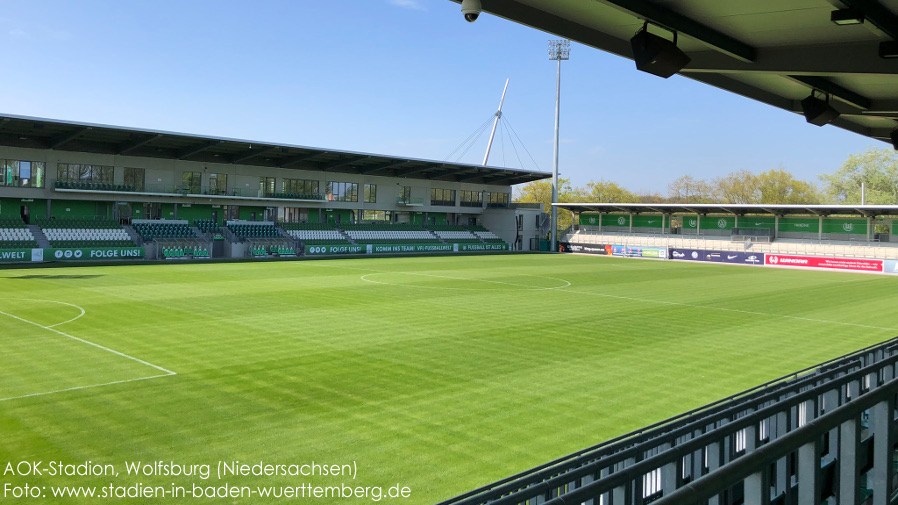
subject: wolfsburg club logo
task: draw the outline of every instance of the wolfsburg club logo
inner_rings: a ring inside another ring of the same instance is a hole
[[[620,226],[624,226],[626,223],[626,219],[623,217],[619,217],[617,221]]]
[[[718,227],[721,229],[722,229],[726,228],[727,224],[727,223],[726,219],[719,219],[717,223]]]
[[[690,219],[689,222],[689,227],[693,228],[697,227],[697,220],[695,219]]]
[[[844,231],[849,232],[851,232],[853,229],[853,223],[843,223],[842,227]]]

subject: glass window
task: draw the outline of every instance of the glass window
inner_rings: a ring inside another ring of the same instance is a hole
[[[411,186],[400,186],[399,193],[399,203],[411,203]]]
[[[210,173],[209,178],[209,193],[215,195],[222,195],[227,194],[227,174]]]
[[[201,194],[201,172],[183,172],[182,177],[182,190],[183,190],[190,194]]]
[[[488,195],[488,206],[495,208],[501,208],[508,207],[509,197],[509,193],[500,193],[490,192]]]
[[[320,193],[319,188],[319,180],[289,179],[283,179],[282,184],[282,193],[298,195],[314,198],[318,198]]]
[[[392,222],[392,211],[372,210],[362,210],[362,220],[367,221],[381,221]]]
[[[455,190],[446,189],[432,188],[431,191],[431,205],[446,206],[455,206],[455,199],[456,195]]]
[[[327,199],[331,201],[358,202],[358,184],[355,183],[328,181],[326,187]]]
[[[364,203],[376,203],[376,194],[377,186],[374,184],[364,184]]]
[[[132,168],[126,167],[124,170],[124,177],[123,182],[126,187],[125,189],[131,191],[145,191],[145,169],[141,168]]]
[[[58,163],[57,181],[78,182],[96,184],[112,184],[114,179],[114,168],[110,166],[83,164],[78,164]]]
[[[259,197],[269,196],[273,196],[276,191],[275,183],[276,185],[276,179],[273,177],[260,177],[260,190]]]
[[[6,186],[40,188],[43,187],[44,181],[45,166],[44,162],[11,160],[0,160],[0,186]]]
[[[469,207],[482,207],[483,200],[483,193],[476,191],[461,191],[461,201],[459,205]]]

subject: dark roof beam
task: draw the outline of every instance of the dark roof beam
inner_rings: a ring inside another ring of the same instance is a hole
[[[689,52],[691,62],[679,72],[683,74],[708,73],[759,73],[797,75],[838,75],[893,74],[896,68],[895,61],[878,57],[879,41],[865,41],[830,44],[760,48],[755,62],[743,62],[714,51]]]
[[[433,169],[435,165],[430,165],[426,165],[415,167],[399,170],[394,171],[393,176],[396,177],[405,177],[411,174],[416,173],[422,172]]]
[[[57,149],[74,140],[75,140],[94,128],[90,127],[85,127],[50,139],[49,144],[47,148],[52,150]]]
[[[816,90],[824,92],[850,104],[862,109],[868,109],[871,105],[870,99],[834,83],[830,80],[823,77],[813,76],[788,76],[792,79],[808,86]]]
[[[367,155],[363,155],[361,156],[351,156],[344,158],[339,159],[327,164],[317,167],[320,170],[324,170],[326,171],[335,168],[347,165],[366,159],[371,157]]]
[[[383,170],[397,167],[408,164],[413,162],[409,160],[388,160],[386,162],[366,167],[365,169],[360,171],[360,173],[366,175]]]
[[[281,168],[285,168],[291,165],[294,165],[304,161],[310,160],[319,156],[325,155],[329,151],[320,151],[316,152],[313,152],[291,158],[288,159],[278,165]]]
[[[199,145],[184,150],[177,154],[177,159],[183,160],[207,150],[211,148],[220,145],[225,141],[215,140],[217,141],[209,141]]]
[[[148,144],[157,139],[161,138],[164,135],[160,134],[156,134],[154,135],[150,135],[133,141],[129,143],[120,145],[118,151],[118,155],[125,155],[128,153]]]
[[[755,48],[738,40],[704,25],[686,16],[677,13],[662,6],[658,3],[644,0],[604,0],[604,2],[629,12],[640,18],[676,31],[680,35],[685,35],[698,40],[719,51],[739,60],[747,62],[755,61],[757,57],[757,52]]]
[[[273,152],[277,151],[281,148],[274,147],[262,148],[253,148],[251,147],[246,151],[238,155],[229,161],[233,164],[237,164],[258,156],[269,154]]]

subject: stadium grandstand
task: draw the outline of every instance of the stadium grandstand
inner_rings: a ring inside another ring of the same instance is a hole
[[[95,125],[7,115],[0,117],[0,226],[0,247],[19,262],[82,260],[90,258],[159,259],[260,258],[342,254],[483,252],[539,249],[542,233],[539,205],[510,204],[511,185],[547,178],[546,173],[278,144]]]
[[[574,225],[562,235],[561,245],[569,251],[571,246],[616,244],[626,246],[748,252],[763,254],[800,254],[826,256],[898,259],[898,225],[898,205],[867,205],[845,206],[819,205],[738,205],[716,204],[651,204],[585,203],[581,204],[556,204],[560,208],[571,211],[574,216]]]

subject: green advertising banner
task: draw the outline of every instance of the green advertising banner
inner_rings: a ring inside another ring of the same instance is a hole
[[[779,226],[778,231],[781,232],[806,233],[819,233],[819,218],[794,218],[784,217],[779,219]]]
[[[776,223],[776,218],[771,216],[740,216],[738,224],[738,228],[751,229],[775,229]]]
[[[630,224],[630,215],[607,214],[602,217],[602,226],[624,227],[629,228]]]
[[[32,259],[32,249],[4,249],[0,251],[0,263],[17,262],[30,262]]]
[[[142,247],[114,247],[110,248],[51,248],[43,249],[43,260],[103,260],[126,259],[139,259],[144,257],[146,250]]]
[[[704,230],[714,229],[723,230],[730,230],[735,227],[736,220],[734,216],[704,216],[701,221],[701,228]]]
[[[306,248],[304,253],[306,256],[319,255],[342,254],[366,254],[366,247],[362,245],[340,244],[335,244],[333,245],[320,245],[310,246]]]
[[[823,233],[857,234],[866,235],[867,233],[867,223],[866,219],[851,219],[829,218],[825,218],[823,224]]]
[[[490,243],[488,244],[453,244],[458,248],[455,250],[462,251],[505,251],[509,250],[509,244],[505,243]]]
[[[633,215],[633,228],[662,228],[663,216],[657,215]]]
[[[373,244],[368,246],[368,253],[378,254],[383,253],[400,253],[423,252],[453,252],[453,244]]]
[[[580,214],[579,219],[579,224],[582,226],[598,226],[600,221],[600,214]]]
[[[697,229],[699,223],[698,216],[694,215],[684,215],[677,218],[681,224],[681,228],[688,229]]]

